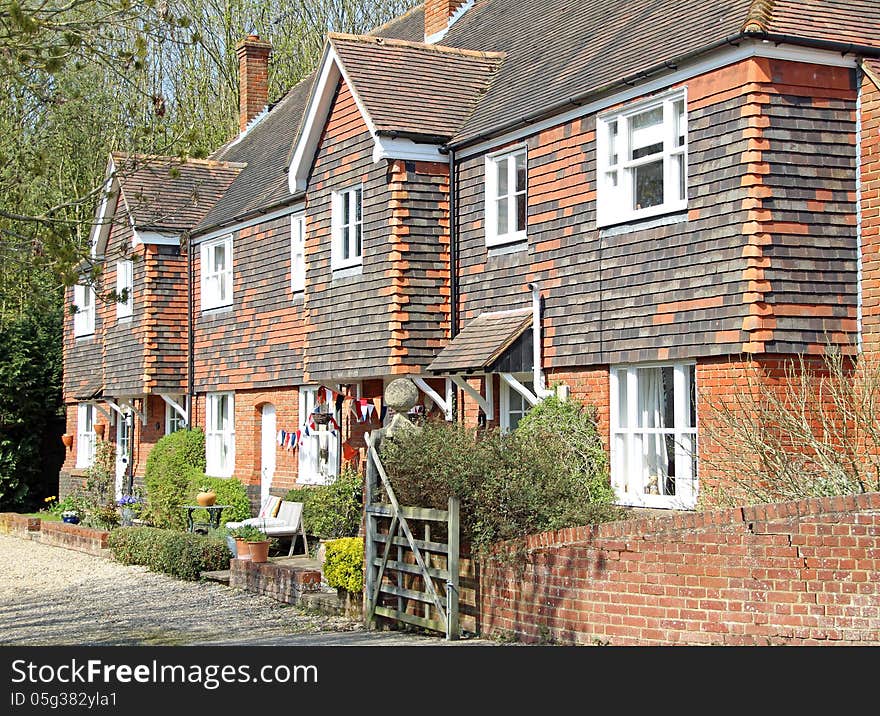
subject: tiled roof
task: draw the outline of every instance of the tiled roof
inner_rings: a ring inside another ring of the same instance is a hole
[[[332,33],[328,37],[343,66],[345,73],[379,134],[394,132],[407,136],[448,139],[456,133],[488,86],[492,76],[502,62],[503,54],[478,52],[377,37],[344,35]]]
[[[113,153],[113,159],[126,208],[138,229],[175,232],[192,230],[224,193],[242,169],[241,165],[209,160],[182,160],[166,157]]]
[[[865,68],[870,75],[873,82],[880,88],[880,60],[874,59],[865,59],[864,64]]]
[[[875,47],[880,47],[880,4],[876,0],[869,2],[861,0],[777,0],[771,3],[770,18],[766,30],[770,33],[788,35],[795,35],[806,38],[825,40],[833,39],[843,43]]]
[[[287,183],[286,164],[287,152],[299,127],[313,79],[311,75],[296,85],[256,124],[238,141],[234,141],[224,146],[212,156],[226,161],[243,162],[247,165],[223,197],[211,210],[196,229],[200,232],[239,220],[262,209],[288,201],[292,199]]]
[[[532,309],[521,310],[485,313],[472,320],[434,359],[428,367],[429,371],[437,373],[457,373],[469,371],[479,371],[492,365],[516,340],[532,323]]]

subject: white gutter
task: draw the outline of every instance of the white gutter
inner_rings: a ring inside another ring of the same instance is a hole
[[[542,354],[541,306],[540,290],[537,282],[532,282],[527,285],[532,292],[532,306],[533,314],[532,318],[533,340],[533,377],[534,391],[537,398],[541,400],[554,395],[554,391],[545,388],[545,382],[541,364]]]

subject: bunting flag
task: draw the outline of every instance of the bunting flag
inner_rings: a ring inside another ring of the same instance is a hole
[[[276,437],[276,441],[279,446],[283,446],[284,444],[285,432],[284,430],[279,430]]]
[[[302,442],[302,430],[298,429],[296,432],[296,441],[298,447]]]
[[[336,393],[335,396],[335,409],[337,413],[341,413],[345,399],[344,395]]]
[[[358,404],[361,417],[363,422],[367,420],[369,415],[368,406],[372,407],[365,398],[360,398],[362,399],[358,399]],[[361,420],[358,421],[361,422]]]
[[[303,430],[302,433],[304,437],[308,437],[310,434],[308,425],[306,425]]]
[[[384,424],[387,414],[388,410],[387,406],[383,405],[381,408],[380,415],[380,421]]]
[[[382,406],[383,401],[381,397],[376,397],[372,399],[373,405],[377,414],[381,414]]]
[[[355,418],[355,422],[361,422],[361,418],[359,412],[358,405],[358,401],[352,398],[350,409]]]
[[[343,454],[343,458],[345,461],[349,461],[355,458],[358,454],[358,450],[351,445],[349,441],[345,441],[342,445]]]
[[[337,430],[341,429],[339,424],[336,420],[335,417],[331,417],[329,422],[333,429]]]

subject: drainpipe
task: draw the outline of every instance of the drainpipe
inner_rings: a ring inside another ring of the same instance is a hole
[[[449,156],[449,213],[450,245],[449,250],[450,272],[450,338],[454,339],[459,331],[459,298],[458,249],[457,206],[456,197],[457,187],[455,177],[455,150],[450,148],[448,152]],[[454,423],[458,417],[458,390],[451,390],[451,403],[449,407]]]
[[[546,389],[545,385],[541,362],[542,355],[541,304],[540,290],[537,282],[532,282],[527,285],[532,293],[532,306],[533,314],[532,318],[533,336],[533,376],[534,392],[537,398],[542,400],[554,395],[554,391]]]
[[[194,319],[193,315],[194,309],[193,289],[194,277],[194,269],[192,236],[187,233],[187,263],[188,279],[187,283],[188,289],[187,304],[188,308],[187,321],[188,346],[187,355],[188,364],[187,369],[187,392],[188,396],[186,429],[191,430],[194,415]]]

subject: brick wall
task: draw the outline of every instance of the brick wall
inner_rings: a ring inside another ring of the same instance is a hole
[[[42,543],[53,546],[61,547],[87,553],[96,556],[106,556],[108,547],[108,540],[109,532],[60,522],[43,521],[40,532],[40,539]]]
[[[609,643],[613,645],[804,645],[827,644],[879,645],[880,639],[880,492],[858,495],[610,523],[596,527],[573,528],[527,537],[525,563],[488,560],[481,567],[481,615],[483,636],[514,634],[524,642],[552,641],[575,644]],[[511,547],[498,546],[499,557]]]
[[[863,77],[861,103],[862,142],[861,147],[861,168],[862,256],[862,284],[863,294],[862,317],[864,349],[877,356],[880,345],[880,75],[880,71],[875,71]],[[875,63],[875,69],[880,70],[880,62]]]

